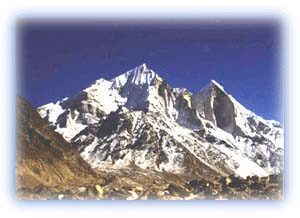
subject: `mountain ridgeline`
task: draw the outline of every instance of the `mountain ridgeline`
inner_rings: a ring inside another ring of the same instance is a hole
[[[157,74],[145,64],[144,64],[110,80],[100,79],[74,96],[41,106],[37,110],[41,116],[57,133],[61,134],[91,167],[96,171],[114,172],[120,170],[128,172],[132,169],[137,169],[153,172],[201,178],[209,180],[219,176],[225,176],[233,175],[244,179],[250,176],[266,177],[272,174],[280,174],[283,169],[283,129],[278,121],[266,120],[247,109],[225,91],[223,87],[213,80],[194,95],[185,88],[173,88]]]

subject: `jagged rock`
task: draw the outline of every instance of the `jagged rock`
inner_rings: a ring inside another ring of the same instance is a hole
[[[128,198],[127,196],[127,200],[135,200],[139,198],[139,196],[136,192],[132,191],[129,191],[130,195],[131,194]]]
[[[87,188],[85,187],[79,187],[78,190],[79,193],[83,193],[87,191]]]
[[[173,184],[169,184],[166,190],[167,191],[169,195],[173,196],[182,197],[186,197],[190,195],[190,192],[183,187]]]
[[[193,181],[188,181],[186,185],[187,190],[188,189],[195,194],[201,192],[202,192],[205,190],[206,186],[206,183],[208,182],[201,180],[191,180]]]

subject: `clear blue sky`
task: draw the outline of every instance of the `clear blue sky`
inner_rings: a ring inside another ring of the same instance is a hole
[[[140,64],[145,63],[169,83],[173,87],[185,87],[194,93],[198,91],[212,79],[217,81],[240,102],[249,109],[266,118],[280,120],[280,62],[280,25],[274,21],[263,21],[257,22],[242,20],[233,22],[218,20],[212,20],[203,22],[195,21],[180,22],[175,20],[170,22],[157,22],[110,21],[102,22],[97,21],[85,22],[77,21],[69,22],[61,21],[49,23],[21,21],[17,26],[17,68],[20,81],[18,93],[27,99],[35,107],[74,95],[97,79],[101,78],[110,79]]]

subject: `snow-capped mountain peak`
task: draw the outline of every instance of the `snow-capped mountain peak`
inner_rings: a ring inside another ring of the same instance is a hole
[[[116,88],[126,85],[126,83],[130,84],[139,85],[141,86],[145,84],[150,85],[152,85],[154,80],[160,77],[151,69],[145,64],[143,64],[141,65],[136,67],[130,70],[123,74],[122,74],[111,80]]]
[[[41,116],[80,151],[85,160],[95,168],[108,169],[127,167],[133,164],[144,169],[182,173],[191,170],[201,174],[222,175],[234,174],[244,177],[251,175],[265,175],[279,171],[282,167],[283,137],[283,130],[277,123],[267,121],[245,108],[229,94],[225,90],[220,84],[213,80],[198,92],[193,94],[184,88],[172,88],[150,68],[145,63],[110,80],[100,79],[76,95],[55,104],[47,104],[37,109]]]

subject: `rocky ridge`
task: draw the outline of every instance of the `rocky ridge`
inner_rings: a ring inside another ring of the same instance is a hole
[[[54,192],[64,192],[69,189],[76,189],[82,186],[92,187],[96,184],[101,184],[103,181],[91,168],[83,159],[76,150],[72,149],[70,144],[59,134],[50,129],[45,121],[39,115],[33,107],[23,99],[18,97],[16,101],[16,114],[17,122],[16,145],[16,191],[18,199],[35,199],[34,195],[38,195],[44,192],[48,194]]]

